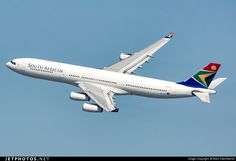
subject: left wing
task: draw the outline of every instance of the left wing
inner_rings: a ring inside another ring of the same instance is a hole
[[[104,86],[91,83],[85,82],[81,83],[79,83],[78,86],[92,99],[102,108],[108,112],[118,112],[118,109],[115,107],[114,94],[109,88],[109,87]]]
[[[127,58],[122,60],[119,62],[108,67],[105,67],[104,70],[113,71],[122,73],[126,73],[130,74],[131,73],[136,69],[142,65],[143,63],[148,62],[149,59],[153,57],[154,53],[160,49],[163,46],[173,37],[174,33],[172,31],[169,35],[157,41],[151,45],[140,51],[135,54],[132,55]]]

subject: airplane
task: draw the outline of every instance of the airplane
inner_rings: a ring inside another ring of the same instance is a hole
[[[171,40],[174,34],[172,31],[168,35],[155,42],[149,46],[135,53],[121,53],[119,57],[119,61],[116,63],[101,69],[96,68],[92,68],[46,60],[31,58],[22,58],[14,59],[6,63],[6,66],[17,73],[31,77],[69,84],[80,88],[82,92],[70,92],[70,100],[87,101],[94,100],[90,103],[84,103],[82,106],[82,110],[88,112],[103,112],[103,110],[110,112],[118,112],[120,108],[117,108],[114,96],[117,95],[135,95],[154,98],[163,98],[167,99],[172,98],[178,98],[191,97],[195,96],[205,103],[210,103],[209,95],[216,94],[215,88],[228,78],[221,78],[213,79],[221,65],[212,61],[191,77],[185,81],[179,82],[173,82],[134,75],[134,71],[138,68],[142,68],[143,63],[148,63],[149,61],[157,51]]]

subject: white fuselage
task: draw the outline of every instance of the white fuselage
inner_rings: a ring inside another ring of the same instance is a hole
[[[173,82],[155,79],[144,77],[121,73],[92,68],[85,67],[57,62],[38,59],[28,58],[21,58],[19,59],[14,59],[15,65],[9,62],[7,64],[8,67],[16,72],[28,76],[48,80],[60,82],[78,86],[80,82],[88,82],[106,86],[110,87],[114,93],[122,95],[125,94],[129,94],[157,98],[173,98],[188,97],[193,96],[192,93],[193,90],[198,90],[204,92],[208,92],[207,89],[192,88]]]

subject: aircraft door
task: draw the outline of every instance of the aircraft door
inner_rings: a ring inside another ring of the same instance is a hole
[[[167,86],[166,89],[167,91],[166,92],[167,96],[172,97],[174,94],[175,96],[175,94],[171,87],[169,86]]]

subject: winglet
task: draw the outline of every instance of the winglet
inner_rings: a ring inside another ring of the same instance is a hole
[[[169,38],[170,39],[174,36],[174,32],[170,32],[169,35],[165,36],[165,38]]]
[[[117,108],[111,111],[112,112],[118,112],[120,110]]]

